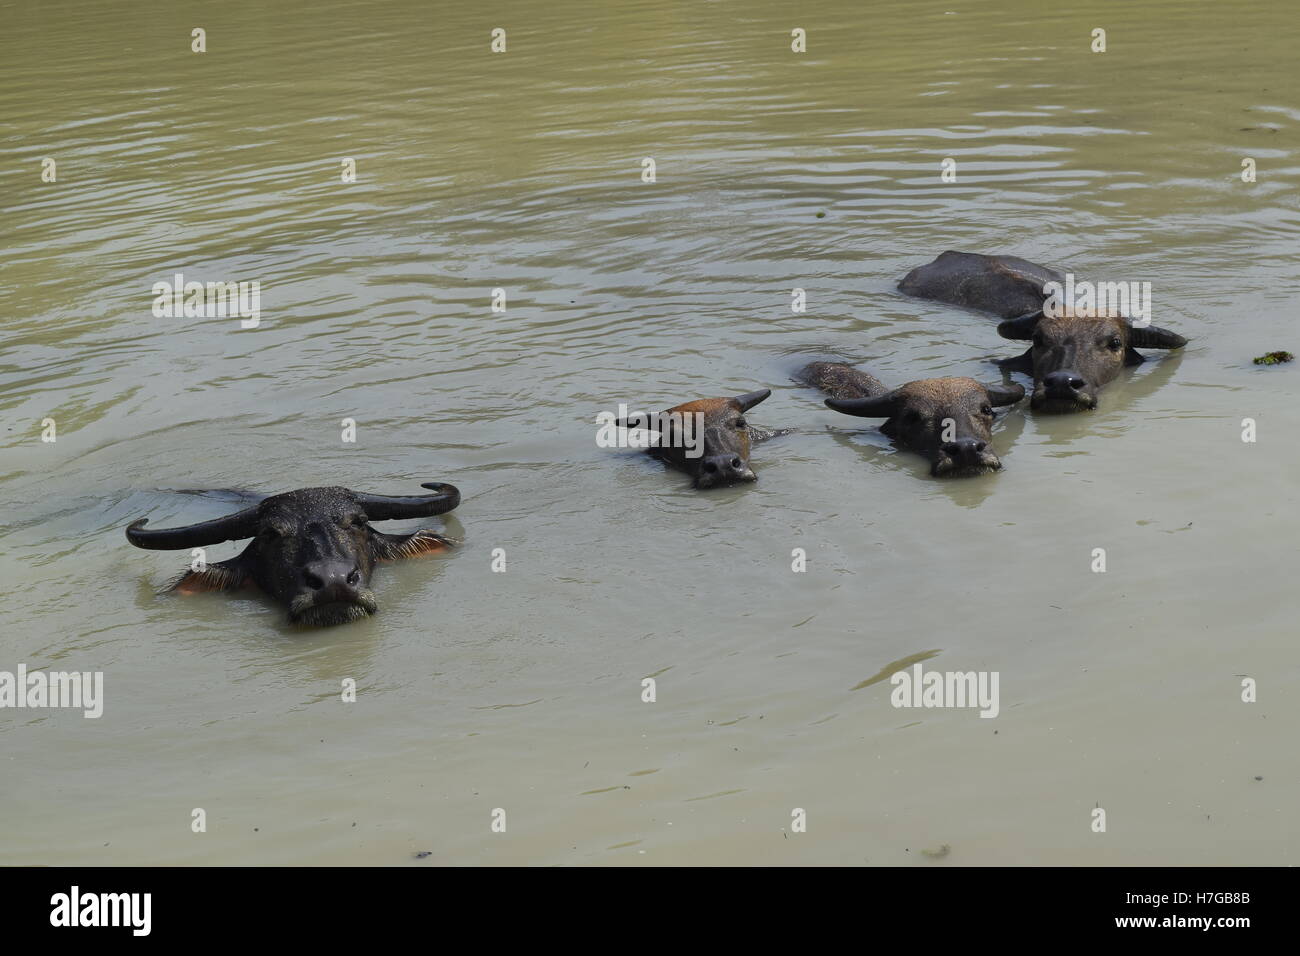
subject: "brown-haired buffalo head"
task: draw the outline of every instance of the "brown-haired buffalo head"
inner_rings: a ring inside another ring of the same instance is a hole
[[[945,377],[914,381],[873,397],[825,400],[826,407],[853,416],[887,418],[880,430],[899,444],[924,455],[931,461],[931,474],[935,476],[974,475],[1001,468],[1001,463],[990,447],[995,407],[1013,404],[1023,398],[1025,389],[1021,385],[983,384],[967,377]]]
[[[460,502],[460,492],[450,484],[424,483],[435,494],[397,497],[357,493],[341,487],[305,488],[269,497],[258,504],[232,515],[184,527],[155,530],[146,529],[147,519],[138,519],[126,528],[126,537],[136,547],[159,550],[184,550],[251,538],[251,542],[237,557],[184,573],[170,588],[184,593],[234,589],[252,582],[289,609],[289,622],[332,626],[375,614],[378,605],[369,585],[376,562],[444,550],[451,542],[426,529],[403,535],[389,535],[371,528],[371,522],[433,516],[453,510]]]
[[[998,324],[998,333],[1006,339],[1031,341],[1031,347],[1024,355],[1000,363],[1032,375],[1034,382],[1031,403],[1032,409],[1047,411],[1071,411],[1096,408],[1101,387],[1115,378],[1123,367],[1140,363],[1144,360],[1136,348],[1175,349],[1183,347],[1188,340],[1170,331],[1154,327],[1134,327],[1127,318],[1116,314],[1092,316],[1076,315],[1073,310],[1064,309],[1054,317],[1039,310]]]
[[[650,417],[652,426],[659,432],[659,438],[648,451],[657,458],[691,476],[695,487],[702,489],[740,482],[752,482],[758,480],[750,464],[751,447],[755,438],[744,414],[771,395],[771,389],[763,389],[729,398],[707,398],[680,404]],[[622,427],[645,427],[645,422],[630,416],[615,423]]]

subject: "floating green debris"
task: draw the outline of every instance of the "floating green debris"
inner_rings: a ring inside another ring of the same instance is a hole
[[[921,850],[922,855],[932,859],[940,859],[948,856],[951,850],[950,845],[945,843],[936,848],[927,848]]]
[[[825,218],[826,213],[824,211],[820,211],[816,213],[816,218]]]
[[[1294,359],[1294,355],[1287,351],[1278,350],[1270,352],[1253,359],[1253,363],[1257,365],[1272,365],[1290,362]]]

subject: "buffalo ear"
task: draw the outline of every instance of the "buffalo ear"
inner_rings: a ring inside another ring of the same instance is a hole
[[[1152,326],[1142,327],[1129,327],[1129,346],[1135,348],[1166,349],[1176,349],[1184,346],[1189,342],[1186,338],[1168,330]]]
[[[896,389],[870,398],[844,399],[826,399],[824,403],[828,408],[842,413],[859,417],[890,417],[896,412]]]
[[[168,584],[163,590],[187,595],[207,592],[237,590],[250,583],[250,575],[244,552],[234,558],[207,565],[203,571],[185,570]]]
[[[421,529],[408,535],[391,534],[375,531],[372,527],[371,544],[375,559],[381,561],[389,561],[435,553],[448,550],[453,546],[451,540],[431,531]]]
[[[771,394],[771,389],[762,389],[760,390],[736,396],[733,400],[739,407],[742,412],[747,411],[768,398]]]
[[[992,383],[984,386],[989,398],[990,404],[995,407],[1015,404],[1024,397],[1025,390],[1022,385],[1014,383],[1005,384],[1001,383]]]
[[[998,334],[1004,338],[1014,340],[1028,340],[1032,339],[1035,327],[1043,316],[1042,309],[1038,311],[1003,321],[997,327]]]

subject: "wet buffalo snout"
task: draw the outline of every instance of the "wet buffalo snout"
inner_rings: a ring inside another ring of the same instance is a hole
[[[942,445],[942,451],[955,462],[962,464],[978,464],[984,451],[987,447],[987,442],[972,438],[963,438]]]
[[[1044,390],[1048,398],[1073,399],[1086,386],[1086,380],[1073,370],[1058,370],[1048,373],[1043,379]]]
[[[361,573],[359,568],[354,562],[332,560],[309,563],[303,570],[303,584],[312,593],[316,603],[325,603],[335,601],[355,601],[358,596],[358,589],[361,584]]]
[[[741,457],[734,454],[723,454],[706,457],[701,464],[701,474],[711,481],[723,481],[740,479],[746,476],[747,470]]]

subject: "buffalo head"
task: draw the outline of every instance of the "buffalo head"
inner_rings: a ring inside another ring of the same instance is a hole
[[[681,404],[649,417],[648,424],[659,432],[659,438],[649,450],[652,455],[692,476],[695,487],[701,489],[739,482],[757,481],[756,476],[749,463],[754,436],[744,413],[770,396],[769,388],[729,398],[708,398]],[[634,416],[615,423],[623,427],[646,427],[646,421],[638,422]]]
[[[994,408],[1013,404],[1023,398],[1025,389],[1021,385],[983,384],[966,377],[945,377],[914,381],[871,397],[825,399],[826,407],[853,416],[887,418],[880,430],[901,445],[926,456],[931,461],[931,474],[935,476],[974,475],[1001,468],[1001,462],[991,449]]]
[[[1033,376],[1034,384],[1030,403],[1033,409],[1047,411],[1071,411],[1096,408],[1101,387],[1115,378],[1123,367],[1140,363],[1144,360],[1136,348],[1176,349],[1186,345],[1187,339],[1170,331],[1154,327],[1134,327],[1127,318],[1114,314],[1092,316],[1076,315],[1073,310],[1065,309],[1055,316],[1039,311],[1001,322],[997,331],[1003,338],[1030,341],[1032,346],[1023,356],[1002,362]]]
[[[146,530],[147,519],[139,519],[126,528],[127,539],[136,547],[159,550],[183,550],[252,538],[247,547],[236,557],[185,573],[170,586],[181,593],[234,589],[252,583],[288,608],[290,622],[314,625],[337,625],[376,613],[378,605],[369,583],[377,562],[443,550],[451,545],[444,537],[423,529],[400,536],[375,531],[370,522],[425,517],[449,512],[459,504],[460,492],[450,484],[424,483],[435,494],[397,497],[357,493],[341,487],[305,488],[269,497],[258,504],[232,515],[184,527]]]

